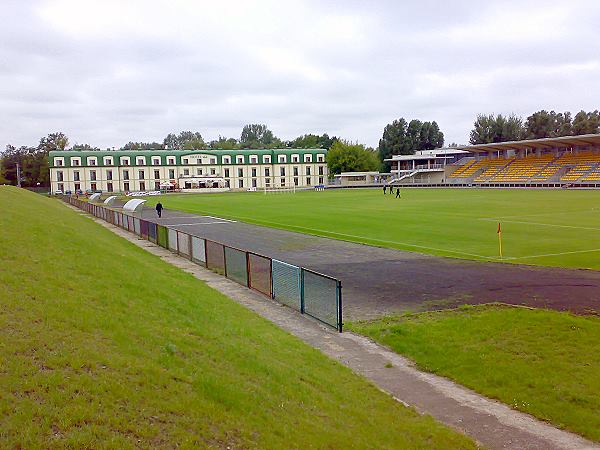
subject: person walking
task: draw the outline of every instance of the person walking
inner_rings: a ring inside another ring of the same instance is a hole
[[[384,196],[386,193],[386,189],[387,189],[386,185],[383,186],[383,190]]]
[[[163,205],[159,202],[158,202],[155,208],[157,212],[158,217],[161,218],[163,207]]]
[[[401,198],[400,192],[400,188],[398,186],[396,193],[396,198]]]

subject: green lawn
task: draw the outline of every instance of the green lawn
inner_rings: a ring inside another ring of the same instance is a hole
[[[151,447],[290,448],[474,448],[470,439],[408,409],[344,367],[187,274],[121,238],[58,201],[13,188],[0,186],[0,360],[0,448],[146,448]]]
[[[551,311],[495,306],[470,306],[451,311],[411,314],[368,322],[349,323],[349,329],[366,335],[415,361],[420,368],[452,379],[489,397],[495,398],[515,408],[600,442],[600,319],[596,317],[583,317]]]
[[[398,199],[373,189],[331,190],[323,192],[304,191],[293,194],[238,193],[165,195],[159,198],[165,207],[191,212],[225,217],[268,226],[374,245],[438,255],[481,260],[499,260],[497,228],[500,221],[502,225],[504,261],[528,264],[600,269],[600,191],[544,190],[448,189],[407,189],[402,189],[402,198]],[[158,198],[150,197],[147,204],[154,204]]]

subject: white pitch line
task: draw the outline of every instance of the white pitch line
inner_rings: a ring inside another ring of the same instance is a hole
[[[521,221],[515,221],[498,219],[486,218],[479,218],[479,220],[498,222],[507,223],[526,224],[530,225],[543,226],[554,227],[565,228],[580,229],[585,230],[600,231],[600,228],[589,227],[585,227],[569,225],[565,225],[553,224],[533,222]]]
[[[168,226],[188,226],[199,225],[218,224],[224,224],[229,223],[231,222],[219,221],[214,221],[212,222],[202,222],[190,223],[172,224],[168,224]]]
[[[206,217],[221,221],[229,222],[233,223],[237,223],[236,222],[235,220],[231,220],[219,217],[212,216],[206,215],[201,217]]]
[[[508,260],[506,259],[513,260],[531,258],[545,257],[552,256],[559,256],[571,254],[587,253],[592,252],[596,252],[600,251],[600,249],[592,249],[588,250],[573,251],[565,252],[547,254],[533,255],[532,255],[516,257],[506,257],[502,259]]]

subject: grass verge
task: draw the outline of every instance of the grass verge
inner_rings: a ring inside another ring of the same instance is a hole
[[[484,395],[497,399],[515,408],[596,441],[600,441],[600,320],[596,317],[584,317],[551,311],[489,305],[485,306],[465,306],[456,310],[409,314],[366,322],[358,322],[347,325],[351,330],[365,335],[412,359],[421,369],[445,376]]]
[[[128,242],[60,203],[16,188],[0,187],[0,286],[0,448],[66,447],[71,448],[207,447],[258,448],[474,448],[472,440],[402,406],[354,373],[190,276]]]

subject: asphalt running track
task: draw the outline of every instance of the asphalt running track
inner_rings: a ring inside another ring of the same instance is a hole
[[[600,315],[600,271],[538,267],[510,264],[480,262],[440,257],[352,243],[270,228],[208,216],[200,216],[173,210],[163,210],[163,216],[159,219],[154,209],[144,208],[139,217],[194,235],[305,267],[337,278],[342,281],[343,290],[344,320],[368,319],[400,312],[449,308],[464,304],[475,304],[498,302],[571,311],[575,313]]]

